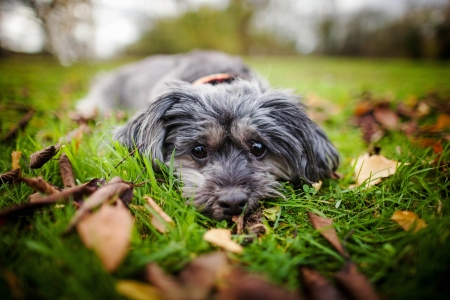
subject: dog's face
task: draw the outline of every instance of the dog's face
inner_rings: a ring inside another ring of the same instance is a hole
[[[178,176],[183,183],[183,195],[193,202],[203,213],[217,220],[231,219],[233,215],[250,214],[258,208],[260,200],[279,196],[280,180],[294,183],[307,182],[315,182],[331,175],[338,165],[338,154],[323,132],[308,117],[295,96],[287,92],[270,90],[262,92],[257,84],[246,81],[237,80],[229,84],[222,84],[214,86],[207,84],[196,86],[180,82],[172,84],[150,104],[146,110],[139,113],[122,128],[116,132],[116,139],[131,148],[142,144],[141,150],[153,158],[169,164],[172,153],[174,153],[174,164]]]

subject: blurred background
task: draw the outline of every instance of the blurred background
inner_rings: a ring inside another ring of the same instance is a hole
[[[258,55],[291,55],[306,54],[339,56],[398,57],[418,59],[448,60],[450,56],[450,0],[275,0],[4,0],[0,0],[0,56],[7,56],[15,53],[46,54],[54,56],[67,65],[79,61],[107,59],[120,55],[144,56],[159,53],[176,53],[196,49],[214,49],[247,56]]]

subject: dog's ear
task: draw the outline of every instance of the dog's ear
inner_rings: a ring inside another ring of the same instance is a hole
[[[166,92],[159,95],[144,109],[139,112],[123,126],[117,129],[114,134],[114,139],[129,148],[130,150],[139,147],[139,151],[148,155],[152,158],[152,161],[158,160],[163,163],[164,159],[163,146],[166,133],[166,128],[164,118],[166,113],[174,104],[178,102],[180,98],[179,94],[168,89]]]
[[[267,126],[266,134],[271,131],[269,139],[271,141],[269,146],[276,156],[281,156],[290,177],[287,179],[294,183],[305,182],[315,182],[331,176],[337,168],[339,163],[339,156],[337,151],[324,132],[307,115],[302,104],[298,101],[298,97],[288,92],[270,91],[265,94],[265,99],[261,108],[266,109],[269,122],[273,125]]]

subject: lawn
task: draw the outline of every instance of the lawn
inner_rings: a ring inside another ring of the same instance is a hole
[[[449,170],[432,163],[437,156],[432,147],[419,145],[400,131],[389,131],[378,143],[382,148],[381,154],[402,164],[395,174],[378,185],[368,188],[348,188],[353,182],[352,160],[369,150],[369,145],[362,139],[360,131],[351,121],[355,107],[364,94],[371,93],[372,98],[389,101],[391,106],[429,97],[430,93],[440,99],[450,99],[450,65],[433,62],[415,62],[404,60],[382,60],[343,58],[298,57],[252,57],[246,61],[275,87],[292,89],[308,97],[325,99],[337,107],[336,113],[329,111],[323,126],[341,154],[340,179],[326,181],[318,193],[306,186],[295,189],[286,184],[286,198],[262,202],[264,209],[274,208],[276,218],[263,220],[269,232],[249,242],[247,235],[232,237],[244,246],[243,254],[227,253],[232,262],[253,273],[260,274],[280,287],[290,290],[301,288],[297,269],[302,265],[316,269],[332,281],[332,275],[341,268],[345,261],[308,221],[307,212],[332,218],[339,238],[346,239],[346,249],[362,274],[368,278],[383,299],[447,299],[450,294],[450,237]],[[0,174],[11,170],[11,151],[20,150],[25,159],[19,160],[23,177],[40,176],[55,186],[62,187],[58,158],[63,152],[70,158],[77,183],[84,183],[94,178],[111,179],[117,175],[130,182],[147,182],[142,186],[134,188],[131,212],[135,220],[129,253],[117,270],[111,273],[107,272],[94,252],[86,248],[76,233],[62,234],[77,209],[72,205],[46,207],[18,220],[9,220],[0,226],[0,293],[2,299],[17,298],[50,299],[124,299],[115,291],[116,282],[124,279],[141,280],[144,268],[149,262],[156,262],[169,274],[176,274],[199,255],[218,250],[201,238],[209,228],[230,228],[230,223],[211,221],[186,204],[177,191],[178,183],[167,173],[162,184],[148,167],[148,159],[135,154],[128,157],[128,151],[111,141],[110,129],[123,121],[112,118],[89,123],[90,131],[75,143],[65,143],[57,155],[40,169],[29,170],[27,161],[31,153],[57,143],[59,139],[79,125],[67,117],[76,100],[86,94],[90,81],[97,72],[111,69],[132,59],[63,67],[48,57],[17,57],[0,60],[0,137],[4,137],[29,109],[36,111],[28,126],[13,139],[0,144]],[[150,195],[174,221],[175,227],[166,233],[160,233],[149,223],[149,211],[139,209],[144,203],[144,195]],[[0,210],[27,201],[33,190],[23,183],[0,185]],[[390,219],[393,213],[402,210],[413,211],[427,223],[427,227],[415,233],[404,230]],[[450,161],[448,129],[442,135],[440,161]],[[440,111],[430,111],[418,125],[434,124]]]

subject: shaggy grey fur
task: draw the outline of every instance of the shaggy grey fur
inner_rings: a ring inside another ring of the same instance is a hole
[[[131,149],[142,144],[141,151],[152,158],[168,164],[173,151],[178,176],[183,183],[183,195],[189,199],[205,214],[219,220],[230,219],[244,210],[247,216],[257,209],[260,200],[279,196],[280,181],[288,181],[295,184],[316,182],[333,174],[339,163],[338,153],[325,134],[306,114],[297,96],[289,92],[270,89],[262,80],[245,66],[240,59],[215,52],[192,52],[187,54],[172,56],[156,56],[122,69],[110,75],[97,85],[81,106],[87,103],[95,103],[100,107],[114,107],[111,100],[122,106],[136,108],[146,104],[129,122],[115,132],[114,138]],[[191,85],[197,78],[216,73],[229,73],[237,78],[230,83]]]

